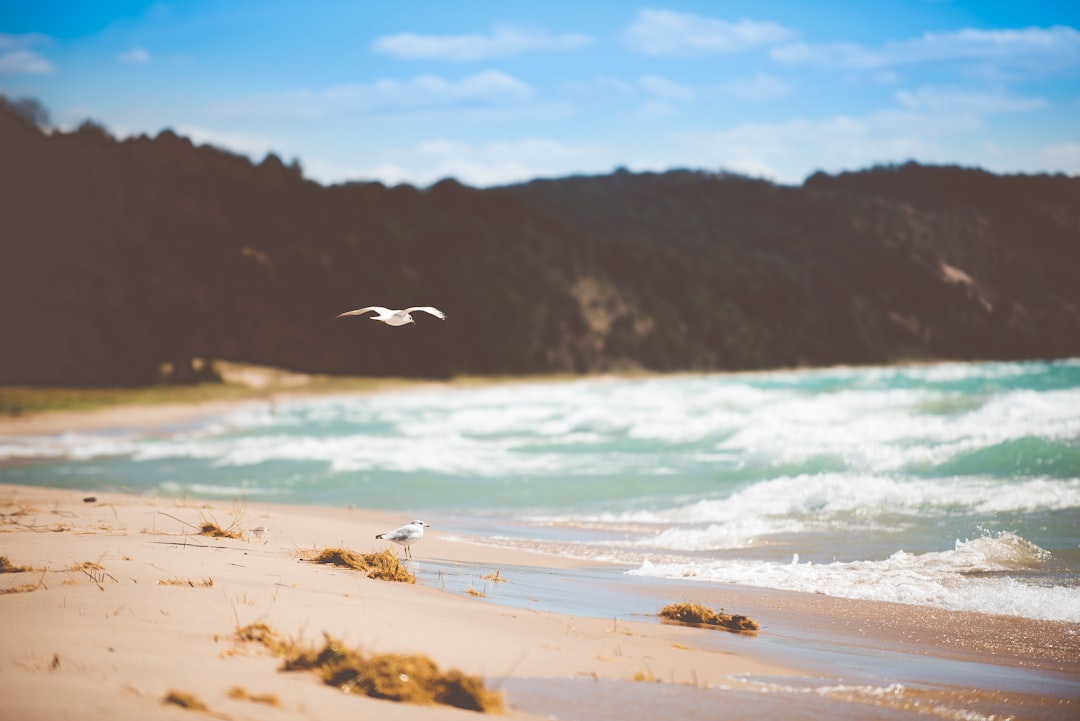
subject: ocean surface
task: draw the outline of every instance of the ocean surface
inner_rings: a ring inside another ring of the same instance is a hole
[[[1056,362],[950,364],[505,384],[247,404],[185,426],[29,437],[0,437],[0,482],[147,494],[383,509],[432,522],[432,534],[621,564],[627,574],[792,590],[1080,623],[1080,359]]]

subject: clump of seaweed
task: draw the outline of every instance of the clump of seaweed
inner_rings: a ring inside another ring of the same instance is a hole
[[[421,704],[440,704],[484,712],[497,712],[503,709],[502,697],[486,688],[481,678],[465,674],[455,669],[443,671],[427,655],[367,654],[347,647],[326,633],[322,647],[303,645],[297,642],[283,639],[266,624],[258,623],[237,630],[236,639],[261,643],[273,653],[283,659],[282,671],[313,671],[328,685],[335,686],[345,693],[356,693],[381,699]]]
[[[484,580],[490,581],[496,583],[508,582],[508,579],[501,577],[501,572],[497,570],[483,577]]]
[[[184,525],[197,530],[198,535],[206,536],[216,538],[225,538],[243,540],[243,534],[240,528],[240,519],[241,511],[235,514],[231,523],[228,527],[223,527],[214,520],[203,515],[202,521],[200,525],[195,525],[163,511],[157,512],[179,522]]]
[[[228,691],[228,695],[233,699],[254,702],[276,707],[280,706],[280,699],[274,694],[269,693],[263,694],[252,694],[240,686],[235,686]]]
[[[656,677],[652,670],[647,668],[646,670],[640,670],[636,672],[633,678],[634,682],[656,683],[660,683],[660,679]]]
[[[31,592],[37,590],[41,587],[40,584],[24,584],[19,586],[8,588],[0,589],[0,595]]]
[[[195,711],[208,712],[210,708],[195,696],[188,692],[171,689],[167,693],[163,699],[164,703],[169,703],[177,705],[183,708]]]
[[[304,560],[317,563],[341,566],[365,572],[369,578],[408,583],[416,583],[416,578],[401,563],[395,554],[388,549],[380,552],[363,554],[345,548],[329,548],[318,552],[313,551],[304,554]]]
[[[24,584],[17,586],[8,588],[0,589],[0,595],[30,592],[46,587],[44,580],[47,569],[41,569],[41,576],[36,584]],[[5,556],[0,556],[0,573],[21,573],[35,571],[32,567],[16,566]]]
[[[18,573],[27,572],[32,570],[30,567],[16,566],[5,556],[0,556],[0,573]]]
[[[222,527],[211,514],[207,514],[199,513],[202,517],[202,523],[198,534],[216,538],[225,538],[243,540],[243,531],[241,527],[241,517],[243,516],[246,503],[241,503],[238,507],[234,506],[232,510],[232,518],[230,524],[226,527]]]
[[[713,627],[735,632],[755,632],[761,629],[759,624],[743,615],[735,615],[724,613],[722,608],[719,614],[705,605],[693,603],[668,604],[660,610],[659,615],[663,618],[686,624]]]
[[[280,655],[286,646],[275,630],[263,622],[257,622],[237,629],[235,633],[236,640],[247,643],[257,643],[263,646],[276,655]]]
[[[184,586],[195,587],[212,588],[214,583],[212,578],[207,578],[201,581],[197,582],[190,579],[184,579],[176,577],[178,578],[159,580],[157,585]]]
[[[232,526],[228,528],[221,528],[218,524],[211,521],[204,521],[199,531],[199,535],[219,538],[242,539],[242,534]]]

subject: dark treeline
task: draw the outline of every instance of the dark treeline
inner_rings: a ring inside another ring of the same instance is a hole
[[[1080,180],[1061,176],[998,176],[975,170],[909,164],[835,176],[816,174],[801,187],[786,187],[733,175],[683,171],[565,178],[478,191],[448,179],[427,189],[362,182],[326,187],[305,179],[299,166],[270,155],[260,163],[165,132],[120,142],[91,122],[70,133],[44,132],[48,116],[37,103],[0,100],[0,383],[86,385],[150,383],[168,361],[180,381],[194,379],[193,357],[247,361],[312,372],[443,377],[459,374],[736,369],[929,359],[1010,359],[1080,355]],[[363,318],[334,319],[337,312],[368,305],[437,305],[450,316],[445,323],[423,314],[414,326],[393,329]]]

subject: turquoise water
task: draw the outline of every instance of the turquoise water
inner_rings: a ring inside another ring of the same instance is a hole
[[[442,535],[624,564],[628,574],[754,585],[942,607],[1080,621],[1080,360],[1055,362],[956,364],[510,384],[471,389],[437,389],[247,405],[184,427],[0,439],[0,482],[146,493],[384,509],[427,520]]]

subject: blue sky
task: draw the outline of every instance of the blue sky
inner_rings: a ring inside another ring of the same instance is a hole
[[[0,94],[43,101],[55,126],[68,130],[90,117],[120,137],[171,130],[260,160],[269,151],[301,163],[307,176],[325,183],[362,179],[425,186],[447,176],[481,187],[547,177],[680,167],[738,172],[794,184],[817,170],[836,171],[911,160],[981,167],[996,172],[1080,172],[1080,2],[889,1],[621,2],[281,2],[15,2],[0,0]]]

